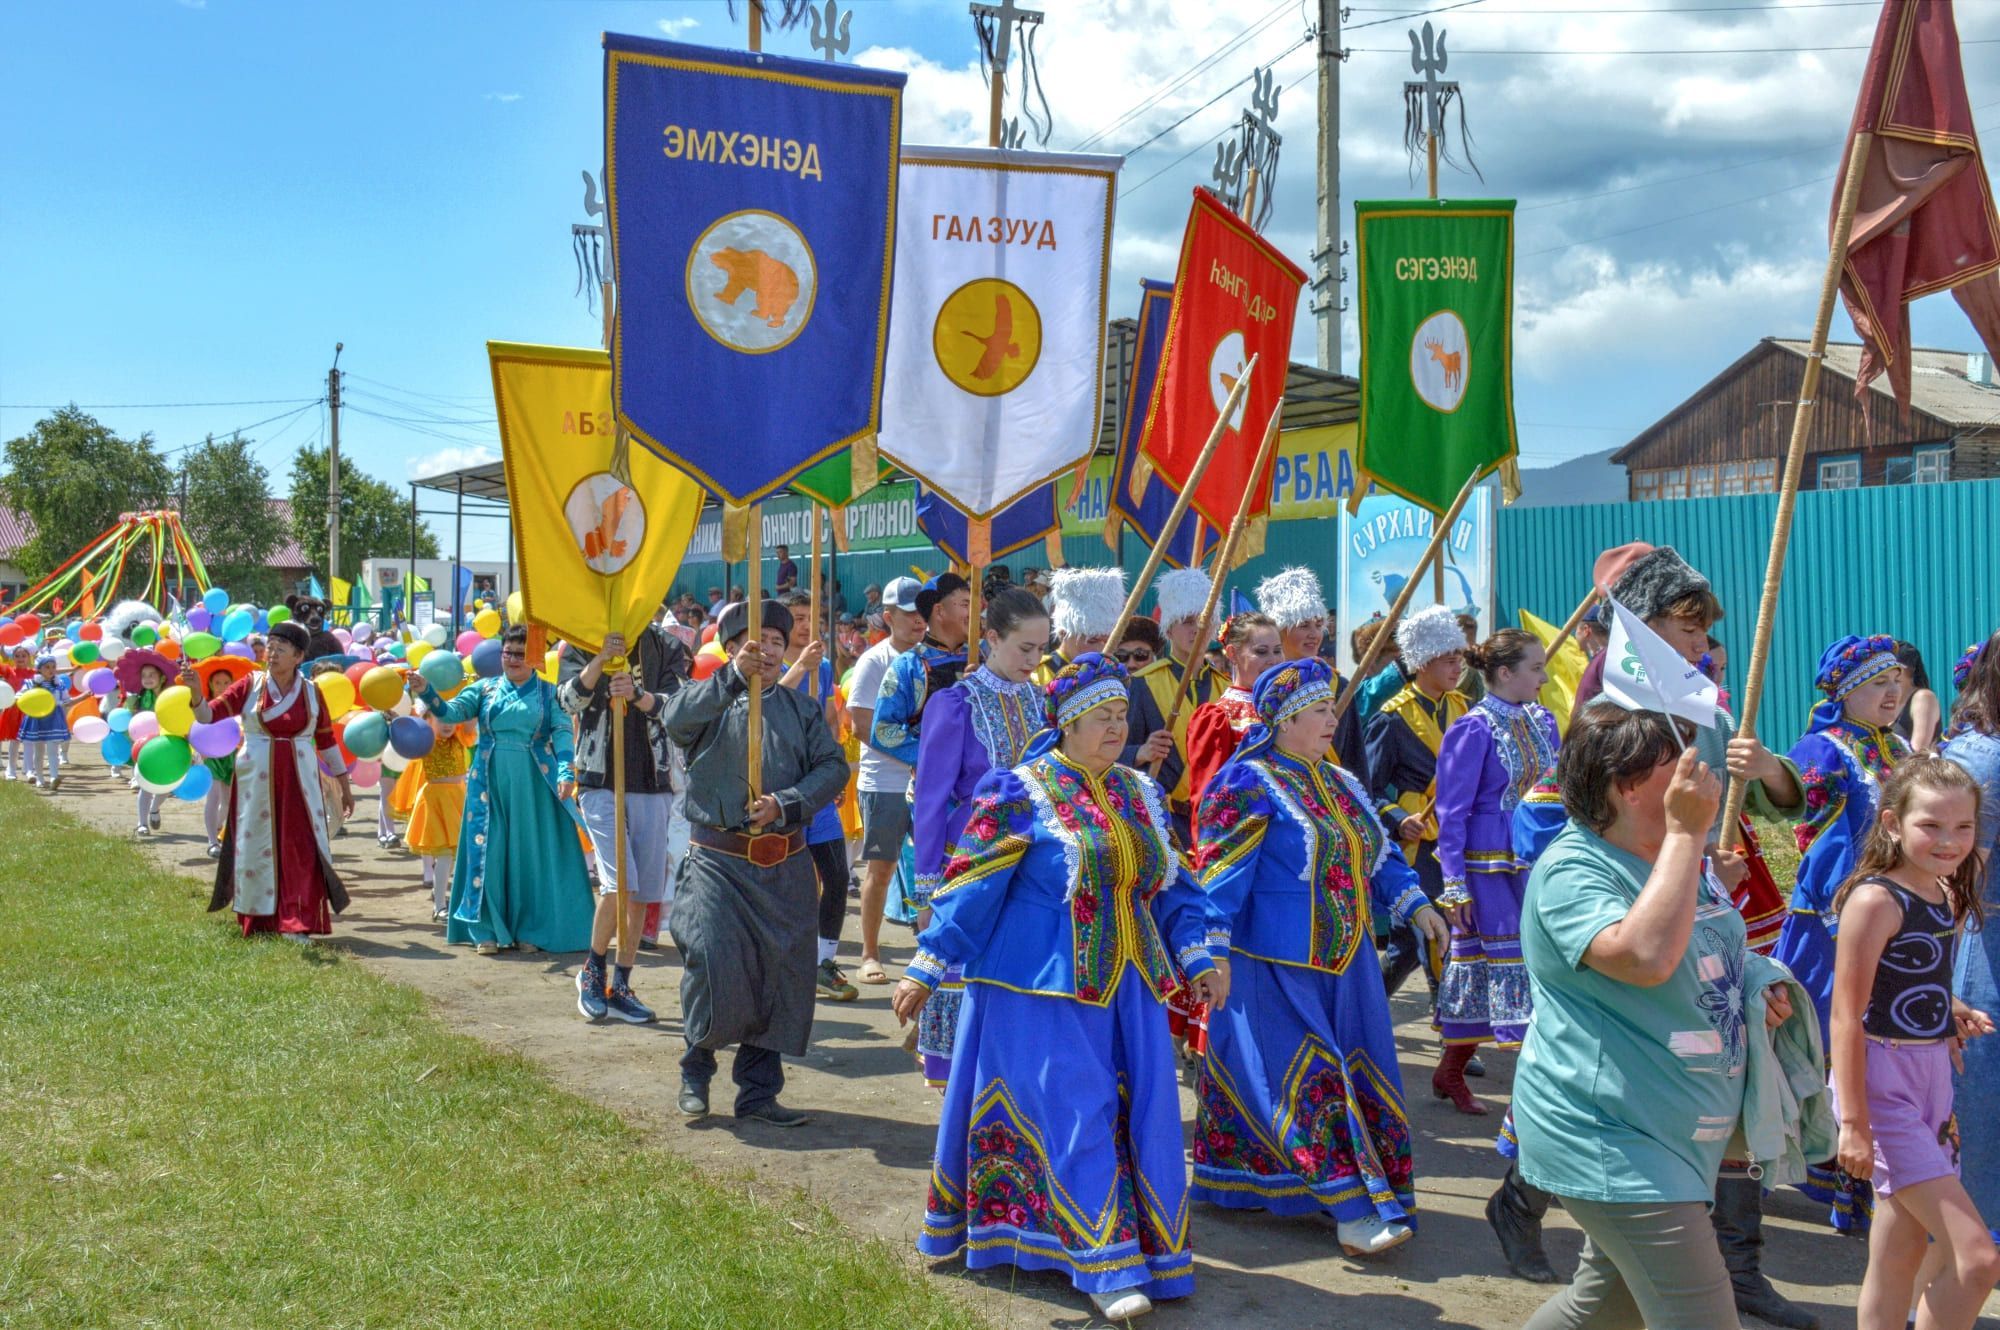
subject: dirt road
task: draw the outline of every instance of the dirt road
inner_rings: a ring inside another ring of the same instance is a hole
[[[862,1233],[894,1245],[887,1258],[920,1262],[911,1246],[923,1202],[939,1101],[914,1075],[883,988],[865,988],[858,1003],[820,1003],[811,1050],[789,1065],[785,1102],[813,1113],[811,1125],[789,1132],[715,1116],[690,1125],[675,1111],[679,1055],[678,968],[669,952],[641,954],[635,990],[662,1014],[657,1026],[587,1025],[575,1011],[573,979],[579,956],[509,954],[486,959],[444,943],[412,856],[374,843],[375,796],[367,794],[335,854],[354,900],[330,942],[386,977],[425,992],[449,1027],[533,1059],[561,1086],[615,1109],[660,1146],[720,1175],[745,1179],[760,1197],[783,1205],[793,1187],[805,1188]],[[1508,1277],[1480,1209],[1504,1170],[1490,1146],[1514,1070],[1512,1054],[1488,1052],[1489,1077],[1473,1084],[1494,1115],[1465,1118],[1427,1093],[1435,1045],[1414,983],[1397,1000],[1398,1039],[1417,1141],[1420,1231],[1416,1240],[1378,1262],[1351,1261],[1320,1224],[1196,1208],[1197,1291],[1192,1299],[1164,1306],[1149,1323],[1161,1327],[1335,1324],[1381,1330],[1489,1330],[1519,1326],[1551,1290]],[[1807,1199],[1786,1189],[1768,1198],[1766,1269],[1785,1293],[1819,1311],[1827,1330],[1850,1328],[1865,1249],[1823,1227]],[[1000,1271],[968,1276],[957,1261],[933,1267],[941,1290],[967,1299],[996,1325],[1078,1327],[1091,1323],[1088,1305],[1057,1276]],[[113,834],[133,835],[133,796],[78,745],[80,761],[53,804]],[[198,806],[169,801],[163,833],[144,844],[164,865],[190,876],[189,909],[204,907],[213,867],[204,855]],[[1565,1277],[1574,1266],[1582,1236],[1558,1211],[1548,1225],[1552,1259]],[[891,926],[890,960],[908,957],[908,932]],[[844,959],[852,960],[857,926],[850,913]],[[718,1077],[717,1105],[727,1109],[727,1083]],[[1193,1097],[1183,1090],[1185,1117],[1193,1119]],[[854,1324],[868,1324],[868,1308],[855,1308]]]

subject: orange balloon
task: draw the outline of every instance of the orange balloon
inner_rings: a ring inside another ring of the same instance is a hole
[[[72,727],[79,719],[101,716],[101,699],[95,695],[89,695],[71,705],[67,710],[66,714]]]
[[[153,649],[168,660],[179,660],[182,654],[181,644],[176,640],[168,638],[162,638],[155,645]]]

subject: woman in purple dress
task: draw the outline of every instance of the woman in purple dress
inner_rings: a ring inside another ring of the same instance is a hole
[[[1466,1086],[1463,1066],[1483,1041],[1518,1049],[1532,1012],[1529,984],[1520,946],[1520,913],[1529,867],[1516,857],[1513,833],[1514,811],[1539,781],[1553,771],[1560,738],[1552,715],[1534,700],[1546,679],[1546,653],[1533,636],[1508,627],[1466,653],[1486,683],[1486,695],[1446,732],[1438,756],[1436,810],[1443,891],[1438,900],[1452,926],[1451,954],[1440,989],[1435,1019],[1445,1046],[1432,1083],[1435,1096],[1450,1099],[1461,1113],[1479,1115],[1487,1111]]]
[[[1020,763],[1030,740],[1047,725],[1047,696],[1031,679],[1049,645],[1050,615],[1032,592],[1010,587],[989,600],[984,615],[983,664],[928,701],[923,712],[920,744],[912,785],[912,830],[916,896],[921,907],[920,928],[928,921],[928,902],[942,881],[949,852],[969,821],[972,794],[989,771],[1012,769]],[[948,1079],[963,987],[958,970],[948,972],[918,1021],[917,1048],[927,1083],[942,1087]]]

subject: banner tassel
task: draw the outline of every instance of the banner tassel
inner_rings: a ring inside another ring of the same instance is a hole
[[[722,508],[721,532],[722,554],[726,563],[742,562],[747,557],[750,519],[749,507],[724,504]]]

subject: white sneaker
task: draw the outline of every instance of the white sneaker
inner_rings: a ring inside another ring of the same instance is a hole
[[[1090,1299],[1100,1315],[1109,1322],[1121,1322],[1146,1314],[1153,1310],[1153,1305],[1147,1296],[1134,1288],[1106,1294],[1089,1294]]]
[[[1412,1229],[1405,1225],[1387,1221],[1372,1215],[1357,1220],[1339,1221],[1337,1225],[1337,1238],[1347,1255],[1356,1257],[1376,1255],[1399,1246],[1414,1236]]]
[[[142,838],[148,837],[152,834],[150,828],[144,823],[139,823],[135,830],[135,836]]]
[[[207,857],[213,860],[218,860],[221,856],[223,847],[219,841],[210,841],[207,847]]]

